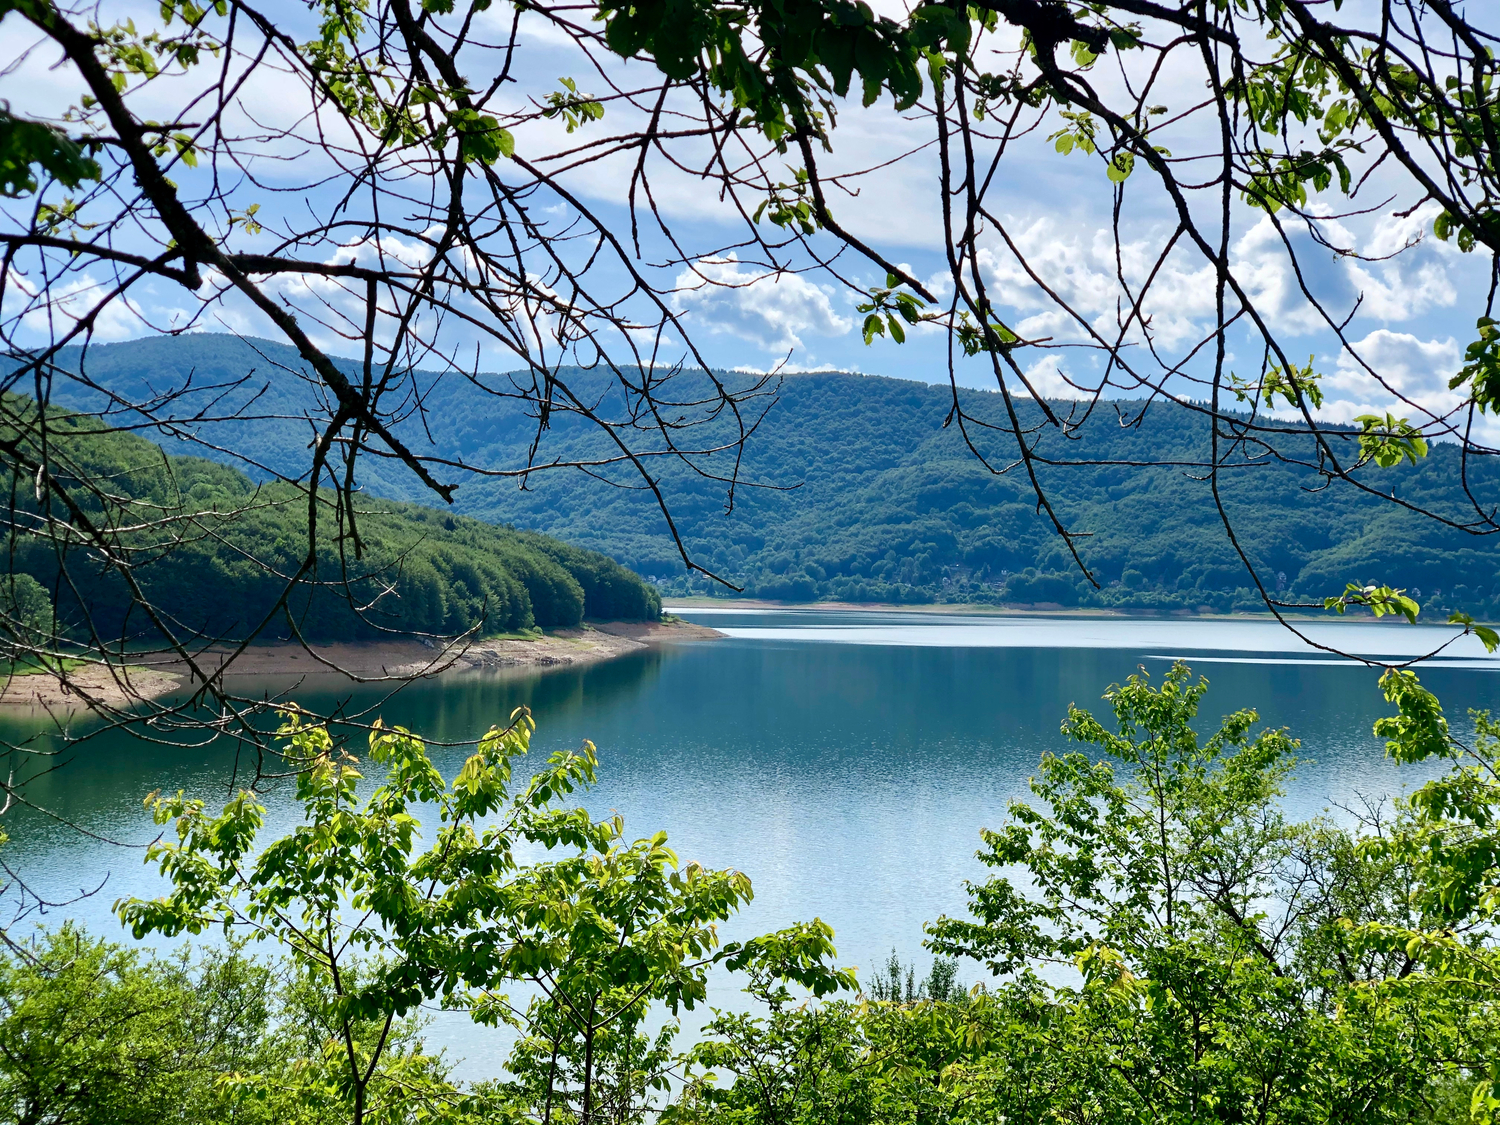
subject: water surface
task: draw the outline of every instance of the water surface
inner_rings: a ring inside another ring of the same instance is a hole
[[[1022,797],[1041,752],[1066,747],[1058,729],[1069,702],[1102,708],[1100,693],[1144,665],[1156,677],[1183,655],[1213,682],[1205,706],[1209,720],[1245,705],[1302,738],[1305,757],[1286,802],[1300,816],[1390,793],[1426,775],[1401,771],[1385,759],[1370,725],[1386,709],[1375,685],[1378,673],[1299,643],[1273,622],[1065,617],[985,617],[819,610],[767,611],[685,609],[677,612],[727,632],[726,639],[669,645],[599,665],[518,674],[470,673],[412,685],[379,706],[384,718],[445,742],[475,738],[521,703],[533,708],[540,753],[592,739],[600,749],[601,783],[586,800],[598,816],[618,810],[638,836],[665,828],[682,858],[747,871],[754,881],[756,900],[726,931],[735,938],[819,915],[834,925],[845,962],[873,966],[895,945],[906,957],[918,952],[923,922],[964,907],[963,881],[985,875],[974,856],[980,827],[1000,825],[1008,801]],[[27,809],[8,814],[7,861],[45,896],[57,902],[104,883],[99,893],[48,914],[78,917],[99,933],[119,933],[109,907],[118,896],[158,894],[157,876],[140,864],[141,846],[154,835],[140,802],[149,790],[181,788],[215,802],[224,798],[235,759],[233,746],[186,748],[147,743],[116,732],[76,747],[67,766],[35,782],[27,796],[92,836]],[[1466,641],[1422,673],[1462,729],[1465,710],[1500,702],[1500,664]],[[1368,655],[1409,656],[1435,648],[1451,630],[1320,622],[1314,639]],[[463,1023],[443,1021],[433,1034],[479,1066],[500,1049]],[[368,706],[381,697],[375,688],[309,687],[302,698],[310,707]],[[289,826],[292,811],[284,790],[267,795],[272,826]],[[439,748],[435,757],[450,776],[466,751]]]

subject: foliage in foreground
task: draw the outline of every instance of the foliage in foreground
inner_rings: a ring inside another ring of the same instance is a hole
[[[653,1003],[675,1012],[704,1001],[710,967],[750,968],[771,978],[793,980],[821,994],[852,984],[852,976],[828,968],[832,931],[817,921],[746,942],[721,944],[716,927],[752,895],[745,874],[680,864],[661,833],[627,844],[622,817],[595,821],[586,809],[558,803],[595,779],[595,747],[555,754],[526,781],[512,775],[529,746],[533,723],[522,708],[506,727],[490,730],[450,782],[437,771],[419,737],[377,724],[369,738],[369,758],[385,771],[383,784],[361,797],[359,761],[320,727],[291,712],[283,729],[304,822],[281,840],[260,840],[265,808],[244,791],[215,815],[182,794],[148,798],[158,822],[175,830],[147,852],[173,885],[170,894],[152,901],[122,901],[118,913],[136,936],[198,934],[211,926],[277,942],[296,971],[318,985],[311,1063],[300,1072],[317,1118],[381,1123],[440,1113],[459,1120],[470,1114],[541,1112],[597,1121],[607,1106],[632,1106],[643,1083],[632,1060],[648,1048],[639,1029]],[[414,1067],[393,1047],[392,1033],[427,1003],[468,1012],[480,1025],[508,1024],[522,1033],[509,1084],[460,1092],[424,1062]],[[417,812],[435,806],[437,827],[423,839]],[[523,984],[529,998],[513,1000],[503,989]]]
[[[274,940],[286,958],[273,968],[234,948],[199,960],[153,961],[66,930],[12,953],[0,968],[0,1098],[14,1121],[479,1121],[699,1125],[954,1122],[1494,1122],[1500,1103],[1500,949],[1493,923],[1500,896],[1500,724],[1478,713],[1473,746],[1455,739],[1437,702],[1409,671],[1391,671],[1381,682],[1397,713],[1376,725],[1399,761],[1448,758],[1452,768],[1408,797],[1343,820],[1290,821],[1278,803],[1298,745],[1284,730],[1258,730],[1254,711],[1235,711],[1204,738],[1194,731],[1206,683],[1178,665],[1157,685],[1142,674],[1109,691],[1114,724],[1074,707],[1063,729],[1081,748],[1042,760],[1030,802],[1015,803],[980,855],[998,875],[970,886],[971,918],[938,918],[927,942],[941,956],[924,982],[893,958],[859,996],[852,971],[832,969],[831,930],[817,921],[741,943],[720,944],[717,929],[751,894],[744,874],[679,864],[662,834],[626,844],[622,825],[558,803],[594,779],[594,748],[556,755],[524,783],[512,778],[532,734],[526,714],[489,734],[451,782],[438,774],[418,737],[377,727],[369,748],[385,779],[371,790],[349,752],[294,712],[284,727],[305,821],[281,840],[260,839],[264,809],[243,793],[216,815],[182,795],[152,798],[158,820],[174,830],[151,853],[173,884],[164,898],[118,904],[137,935],[227,932]],[[518,1031],[504,1073],[466,1087],[421,1043],[419,1008],[435,1003]],[[744,971],[753,1009],[716,1011],[697,1042],[681,1048],[674,1013],[705,1002],[711,967]],[[983,963],[994,977],[964,990],[952,956]],[[436,809],[436,824],[423,836],[417,813]]]
[[[982,858],[1002,874],[970,887],[971,919],[940,918],[928,928],[931,949],[983,962],[999,979],[942,1003],[912,998],[792,1006],[767,993],[770,1016],[723,1015],[689,1056],[698,1073],[672,1112],[681,1120],[779,1125],[784,1122],[1336,1122],[1459,1121],[1491,1119],[1497,1035],[1495,977],[1454,973],[1459,948],[1474,966],[1497,963],[1488,909],[1471,889],[1446,896],[1476,906],[1460,920],[1435,908],[1434,883],[1454,879],[1453,863],[1472,875],[1467,887],[1495,885],[1493,852],[1449,847],[1482,835],[1497,788],[1480,801],[1439,796],[1472,785],[1492,786],[1497,729],[1483,716],[1472,765],[1351,827],[1325,820],[1290,822],[1277,806],[1297,745],[1283,730],[1254,731],[1255,713],[1236,711],[1205,739],[1192,728],[1206,684],[1178,665],[1158,688],[1142,675],[1108,693],[1117,719],[1112,729],[1076,707],[1063,729],[1085,749],[1042,759],[1031,802],[1015,803],[1003,828],[985,833]],[[1398,756],[1457,750],[1447,735],[1431,743],[1439,713],[1416,681],[1394,673],[1385,683],[1401,714],[1382,725]]]
[[[12,948],[0,964],[0,1120],[55,1125],[186,1125],[198,1122],[314,1122],[338,1113],[325,1055],[329,1040],[327,983],[288,964],[252,959],[235,947],[167,958],[150,957],[66,927]],[[387,1074],[434,1079],[446,1075],[447,1063],[426,1051],[416,1019],[393,1025],[385,1049]]]

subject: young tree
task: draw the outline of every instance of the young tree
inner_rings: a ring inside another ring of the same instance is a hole
[[[942,918],[930,928],[935,950],[979,958],[1004,975],[1051,963],[1081,973],[1082,986],[1055,989],[1056,1003],[1070,1013],[1070,1038],[1053,1046],[1107,1052],[1109,1097],[1145,1116],[1223,1114],[1259,1120],[1409,1120],[1442,1088],[1483,1063],[1494,1028],[1487,1012],[1453,997],[1413,994],[1405,980],[1412,963],[1397,950],[1376,948],[1357,936],[1362,927],[1409,927],[1421,915],[1411,868],[1381,853],[1390,829],[1376,820],[1365,837],[1327,822],[1290,823],[1276,805],[1297,745],[1283,730],[1253,732],[1254,711],[1236,711],[1204,740],[1192,727],[1207,684],[1179,664],[1156,686],[1141,674],[1107,693],[1117,720],[1112,731],[1083,709],[1071,708],[1064,732],[1103,753],[1046,756],[1032,787],[1041,807],[1016,802],[1004,829],[984,832],[986,864],[1021,873],[970,887],[974,921]]]
[[[1073,707],[1064,729],[1089,750],[1043,758],[1030,803],[1015,802],[1005,827],[985,833],[982,859],[1000,874],[970,887],[972,919],[941,918],[928,928],[931,949],[980,961],[1001,978],[937,1000],[921,997],[893,961],[879,999],[792,1006],[755,981],[770,1014],[719,1014],[690,1056],[695,1069],[669,1116],[681,1124],[789,1125],[816,1122],[994,1121],[1128,1123],[1146,1121],[1453,1122],[1494,1119],[1495,945],[1485,896],[1493,897],[1489,776],[1467,767],[1421,790],[1394,821],[1381,809],[1357,826],[1288,821],[1276,803],[1298,746],[1283,730],[1254,731],[1255,712],[1236,711],[1204,737],[1194,727],[1207,684],[1178,664],[1156,685],[1142,674],[1110,690],[1114,728]],[[1405,685],[1397,718],[1381,724],[1409,760],[1419,729],[1446,734],[1434,701],[1395,673],[1387,683]],[[1491,731],[1475,753],[1491,754]]]
[[[1397,713],[1377,723],[1376,734],[1388,738],[1387,751],[1396,760],[1408,763],[1435,759],[1452,761],[1449,771],[1396,802],[1400,814],[1389,834],[1364,843],[1364,852],[1374,860],[1411,871],[1410,912],[1403,918],[1367,918],[1352,932],[1357,944],[1399,966],[1403,989],[1415,1002],[1448,1007],[1470,1026],[1483,1026],[1492,1037],[1480,1064],[1472,1068],[1476,1081],[1468,1104],[1476,1121],[1493,1122],[1500,1113],[1500,1071],[1495,1064],[1493,1017],[1496,989],[1500,987],[1500,934],[1495,925],[1500,902],[1500,837],[1496,831],[1495,811],[1500,805],[1500,773],[1497,769],[1500,727],[1488,711],[1471,711],[1475,732],[1471,744],[1453,736],[1439,702],[1410,670],[1390,670],[1381,681]]]
[[[721,944],[716,927],[753,893],[745,874],[680,864],[662,834],[626,844],[621,817],[595,822],[585,810],[556,803],[594,780],[594,746],[556,754],[524,783],[512,777],[534,730],[529,712],[519,708],[506,727],[492,729],[450,782],[438,774],[421,739],[402,729],[378,726],[369,739],[369,758],[384,770],[384,783],[361,799],[357,761],[326,729],[291,711],[283,728],[306,821],[280,840],[258,840],[265,809],[243,791],[216,816],[182,794],[147,798],[159,823],[175,825],[176,839],[154,844],[149,855],[173,884],[162,899],[120,901],[117,911],[136,935],[201,933],[210,926],[278,942],[310,984],[307,1003],[322,1038],[294,1102],[353,1123],[403,1121],[416,1108],[457,1117],[484,1109],[495,1092],[464,1093],[453,1087],[419,1050],[392,1054],[392,1033],[421,1004],[436,1000],[485,1024],[507,1023],[523,1031],[517,1094],[544,1119],[567,1110],[583,1123],[627,1120],[642,1083],[617,1068],[638,1065],[636,1032],[650,1004],[691,1008],[704,1000],[710,966],[760,966],[823,991],[846,979],[825,966],[833,951],[828,928],[817,922],[745,943]],[[541,997],[523,1010],[502,989],[523,982]],[[432,806],[438,827],[424,840],[418,812]],[[550,1045],[545,1072],[539,1074],[538,1041]]]

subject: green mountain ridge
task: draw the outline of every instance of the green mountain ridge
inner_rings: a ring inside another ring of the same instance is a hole
[[[780,599],[1086,605],[1132,609],[1252,609],[1261,603],[1231,546],[1201,468],[1209,449],[1208,423],[1200,413],[1173,404],[1100,403],[1071,438],[1044,427],[1035,403],[1019,404],[1042,456],[1119,463],[1040,466],[1042,483],[1100,588],[1083,577],[1036,501],[1008,434],[971,425],[969,435],[998,471],[986,470],[947,419],[953,398],[949,388],[882,376],[823,373],[787,376],[773,410],[747,445],[733,510],[726,510],[725,487],[683,465],[655,460],[671,510],[695,559],[754,596]],[[1500,588],[1490,539],[1450,528],[1280,458],[1314,454],[1309,436],[1290,432],[1276,451],[1250,450],[1241,467],[1221,472],[1221,498],[1242,547],[1287,601],[1340,593],[1347,581],[1389,582],[1411,588],[1430,609],[1500,610]],[[285,346],[224,336],[193,335],[93,347],[88,355],[88,378],[124,397],[189,387],[177,410],[184,428],[270,467],[295,473],[304,460],[314,391],[293,373],[301,364]],[[614,468],[602,480],[574,471],[539,471],[520,489],[513,479],[446,474],[460,483],[453,511],[492,523],[527,528],[602,552],[650,578],[668,595],[723,590],[685,571],[660,512],[628,473]],[[400,432],[419,451],[460,457],[468,464],[512,468],[523,463],[535,430],[526,404],[485,392],[506,386],[506,376],[420,376],[424,411],[405,420]],[[1363,470],[1363,481],[1461,522],[1474,520],[1454,448],[1438,444],[1419,466]],[[578,418],[559,415],[545,434],[539,460],[600,457],[613,451],[606,437]],[[372,495],[431,503],[416,480],[388,461],[366,457],[360,484]],[[194,422],[191,410],[217,395],[219,415],[253,396],[260,421]],[[1469,465],[1467,489],[1487,508],[1500,498],[1500,478],[1488,464]],[[964,409],[991,425],[1004,420],[998,394],[965,390]],[[575,386],[610,400],[604,376],[569,370]],[[688,399],[707,382],[701,372],[678,375],[677,398]],[[706,447],[731,435],[722,421],[693,438]],[[1350,463],[1357,453],[1352,434],[1333,437]],[[69,405],[96,408],[101,400],[69,392]],[[697,463],[728,470],[728,453]],[[254,371],[241,388],[226,393],[223,386]],[[1138,461],[1175,462],[1141,469]]]

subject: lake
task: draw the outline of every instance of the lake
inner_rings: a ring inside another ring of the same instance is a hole
[[[586,801],[598,816],[618,810],[635,836],[666,828],[681,858],[748,872],[756,899],[725,931],[743,937],[817,915],[834,925],[842,962],[872,967],[896,947],[905,959],[919,955],[924,922],[965,908],[964,880],[985,873],[974,857],[980,826],[999,826],[1008,801],[1022,797],[1041,752],[1067,747],[1058,729],[1070,701],[1104,711],[1100,693],[1143,665],[1157,677],[1179,656],[1209,678],[1208,719],[1248,705],[1302,739],[1305,758],[1285,802],[1299,816],[1394,792],[1428,775],[1394,767],[1369,729],[1387,709],[1376,687],[1377,671],[1319,653],[1268,620],[987,616],[836,610],[749,610],[730,607],[676,611],[729,634],[726,639],[676,644],[585,668],[463,675],[411,685],[381,705],[384,718],[445,742],[472,739],[524,702],[538,722],[537,752],[593,740],[599,748],[602,780]],[[92,836],[22,808],[8,814],[5,860],[46,898],[59,902],[99,886],[93,896],[45,913],[48,924],[76,916],[98,934],[120,934],[109,907],[118,896],[157,894],[157,876],[140,864],[141,848],[154,835],[140,798],[158,788],[223,799],[233,763],[233,747],[183,748],[146,743],[115,732],[76,747],[67,766],[33,783],[27,796]],[[1461,733],[1467,708],[1500,705],[1500,663],[1468,639],[1421,673]],[[1320,621],[1315,638],[1366,655],[1405,657],[1430,650],[1453,630]],[[445,1017],[432,1033],[480,1073],[500,1048],[465,1022]],[[379,691],[309,687],[300,697],[313,708],[369,704]],[[290,823],[284,793],[267,797],[272,826]],[[449,775],[466,752],[454,747],[434,755]],[[713,999],[733,1006],[733,992]]]

